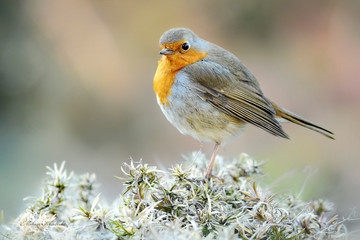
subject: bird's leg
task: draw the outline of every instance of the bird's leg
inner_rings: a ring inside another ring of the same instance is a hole
[[[214,150],[212,154],[210,162],[205,175],[205,179],[207,179],[211,177],[211,174],[215,160],[218,150],[219,152],[220,145],[219,143],[215,143]]]

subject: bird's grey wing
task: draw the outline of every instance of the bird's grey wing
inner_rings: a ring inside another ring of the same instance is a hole
[[[241,73],[234,72],[226,68],[215,62],[206,60],[205,59],[187,66],[183,69],[193,82],[193,85],[201,99],[208,102],[221,111],[233,117],[252,124],[265,130],[277,136],[288,138],[287,134],[282,129],[280,125],[275,118],[275,112],[272,106],[262,93],[258,85]]]

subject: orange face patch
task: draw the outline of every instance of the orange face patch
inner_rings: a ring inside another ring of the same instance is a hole
[[[160,48],[161,50],[166,48],[173,51],[181,50],[181,48],[182,44],[186,42],[187,41],[185,38],[185,40],[177,42],[171,43],[166,43],[161,45]]]
[[[169,103],[167,98],[171,93],[171,88],[174,83],[176,74],[183,68],[202,59],[206,57],[207,53],[204,51],[199,51],[190,47],[189,50],[185,51],[181,49],[182,44],[187,41],[185,40],[177,42],[165,44],[161,45],[161,49],[168,49],[175,52],[171,55],[163,55],[159,62],[157,70],[154,77],[153,87],[155,92],[159,98],[161,104],[169,106]]]

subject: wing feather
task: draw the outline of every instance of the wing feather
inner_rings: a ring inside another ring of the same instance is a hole
[[[257,83],[253,81],[244,74],[238,73],[234,73],[230,70],[213,61],[209,61],[205,59],[192,64],[184,68],[184,70],[192,80],[199,95],[202,99],[208,102],[221,111],[233,117],[252,124],[265,130],[277,136],[288,138],[288,136],[283,130],[281,126],[275,118],[275,110],[269,102],[264,96]]]

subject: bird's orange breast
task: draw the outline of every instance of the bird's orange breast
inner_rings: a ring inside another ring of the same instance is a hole
[[[207,53],[204,51],[199,51],[191,49],[184,53],[176,52],[172,55],[161,56],[163,57],[159,61],[157,70],[155,74],[153,84],[154,90],[158,97],[162,105],[167,104],[165,105],[169,106],[168,97],[171,93],[171,89],[175,81],[176,74],[183,68],[190,64],[194,63],[206,57]],[[171,49],[168,45],[165,47]]]

